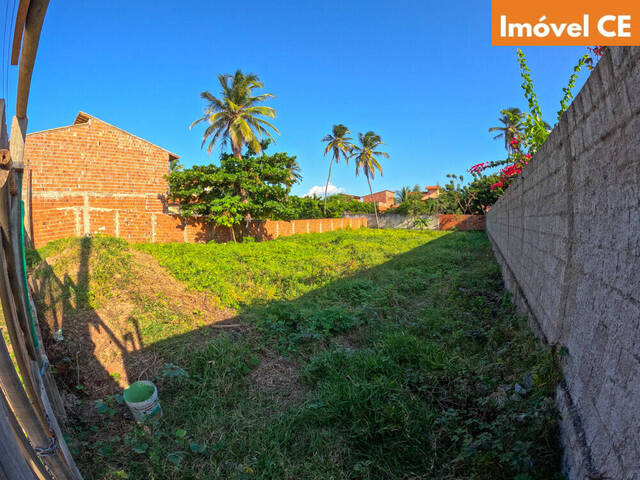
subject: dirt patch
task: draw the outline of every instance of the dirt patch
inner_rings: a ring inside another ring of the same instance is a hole
[[[218,307],[217,300],[204,292],[192,291],[165,271],[151,255],[135,250],[129,250],[132,279],[125,287],[110,292],[109,298],[94,309],[78,305],[73,296],[78,288],[79,265],[77,261],[66,261],[63,254],[57,254],[54,262],[61,262],[55,273],[33,280],[32,283],[41,312],[39,316],[47,353],[58,374],[59,378],[72,393],[96,398],[120,391],[130,383],[143,378],[153,378],[165,363],[162,352],[152,346],[155,341],[199,329],[203,329],[203,335],[197,337],[203,341],[222,330],[236,329],[240,323],[234,311]],[[156,321],[154,308],[161,308],[163,319]],[[56,333],[61,331],[64,339],[56,340]],[[54,269],[47,260],[46,265],[38,267]],[[91,261],[90,259],[87,277],[91,278]]]
[[[292,359],[283,357],[276,354],[267,354],[260,358],[260,364],[251,372],[250,377],[253,383],[259,391],[272,395],[277,399],[277,403],[287,407],[297,405],[302,403],[309,389],[301,384],[298,377],[299,364]]]
[[[130,253],[134,261],[136,277],[138,277],[137,286],[139,294],[150,297],[159,296],[169,299],[173,306],[186,314],[196,311],[207,320],[204,322],[208,325],[233,318],[236,313],[232,310],[220,307],[216,299],[212,298],[208,293],[191,290],[173,277],[164,269],[152,255],[133,249]]]

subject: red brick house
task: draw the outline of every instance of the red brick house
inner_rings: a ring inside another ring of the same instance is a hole
[[[373,193],[372,195],[366,195],[362,197],[362,202],[372,202],[372,198],[379,210],[383,211],[395,205],[395,193],[390,190],[384,190],[382,191]]]
[[[164,199],[167,193],[167,183],[164,177],[169,171],[169,162],[179,156],[88,114],[80,112],[72,125],[28,134],[25,147],[25,180],[24,195],[31,221],[32,237],[37,247],[60,237],[102,233],[118,236],[131,241],[151,240],[153,233],[149,223],[153,214],[162,215],[165,211]]]

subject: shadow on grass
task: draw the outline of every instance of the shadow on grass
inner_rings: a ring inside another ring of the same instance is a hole
[[[558,479],[559,459],[552,399],[556,377],[549,355],[535,340],[504,296],[500,273],[484,233],[451,233],[437,238],[371,268],[362,270],[293,299],[250,303],[240,307],[238,316],[225,322],[244,326],[222,330],[219,325],[203,327],[144,346],[142,338],[132,339],[133,350],[110,333],[122,354],[128,378],[135,378],[150,353],[181,367],[188,376],[158,380],[165,414],[161,426],[151,432],[134,430],[134,441],[148,449],[148,457],[131,457],[131,446],[114,447],[137,478],[370,478]],[[40,285],[39,299],[66,292],[60,317],[86,315],[86,335],[91,327],[109,329],[78,292],[88,291],[88,261],[92,240],[84,239],[77,282],[53,279],[54,287]],[[96,478],[105,478],[122,463],[102,456],[82,460]],[[188,440],[207,449],[197,455],[170,432],[184,429]],[[104,367],[97,380],[114,382]]]
[[[114,372],[110,372],[97,358],[96,349],[103,347],[94,343],[95,332],[104,332],[109,342],[119,353],[127,364],[131,363],[128,358],[132,351],[139,351],[145,347],[137,321],[132,318],[128,319],[133,324],[133,333],[128,333],[123,336],[117,335],[91,306],[89,285],[90,273],[90,259],[92,248],[92,239],[87,237],[80,240],[80,245],[76,280],[66,273],[61,279],[54,272],[53,268],[34,251],[30,251],[30,263],[39,265],[37,277],[31,276],[30,283],[39,312],[40,324],[47,353],[67,393],[80,396],[84,394],[98,398],[107,393],[119,390],[120,386],[114,377]]]

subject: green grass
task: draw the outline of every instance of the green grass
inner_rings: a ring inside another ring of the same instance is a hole
[[[174,276],[194,289],[210,292],[222,305],[236,308],[241,319],[257,327],[244,335],[223,333],[204,341],[200,328],[166,339],[166,333],[154,339],[154,305],[150,302],[141,327],[146,333],[145,343],[181,369],[171,368],[157,379],[164,415],[160,424],[136,428],[120,420],[125,410],[111,396],[101,405],[97,420],[78,420],[69,431],[72,448],[84,452],[78,459],[86,479],[181,479],[559,479],[560,457],[553,397],[558,375],[553,355],[537,341],[510,302],[485,234],[359,230],[295,236],[270,242],[217,245],[135,245],[154,256]],[[270,374],[258,364],[279,354],[300,367],[283,389],[264,389],[256,377]],[[113,278],[125,279],[126,245],[109,242],[108,270]],[[100,288],[87,288],[86,297],[108,302],[108,275]],[[285,401],[287,389],[298,390],[297,401]],[[56,246],[40,254],[55,254]]]

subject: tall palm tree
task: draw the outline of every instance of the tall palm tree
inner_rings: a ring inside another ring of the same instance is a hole
[[[501,138],[504,138],[505,148],[510,155],[512,146],[511,148],[510,143],[514,137],[521,136],[523,126],[521,122],[525,114],[517,108],[509,108],[501,110],[502,115],[498,120],[504,125],[489,128],[488,132],[500,132],[494,138],[494,140]]]
[[[350,155],[353,149],[352,138],[348,136],[351,132],[345,125],[341,124],[333,125],[332,133],[325,136],[322,140],[323,142],[327,142],[324,152],[325,157],[330,152],[333,154],[330,162],[328,178],[325,186],[324,201],[324,214],[326,217],[327,193],[328,187],[330,180],[331,173],[333,162],[338,163],[341,157],[344,157],[346,163],[348,164],[349,155]]]
[[[373,196],[371,181],[374,177],[376,168],[382,177],[383,172],[382,168],[377,157],[381,156],[389,159],[388,153],[376,150],[379,146],[385,144],[381,141],[381,137],[372,131],[363,134],[359,132],[358,136],[360,144],[353,147],[353,152],[351,156],[355,158],[356,164],[356,176],[362,171],[367,179],[376,220],[376,226],[379,227],[379,223],[377,209]]]
[[[253,96],[252,90],[263,88],[264,85],[255,74],[243,74],[241,70],[237,70],[234,75],[226,74],[218,74],[218,80],[222,89],[219,99],[208,91],[201,92],[200,96],[208,102],[204,115],[192,123],[190,128],[203,121],[207,121],[209,125],[203,134],[202,148],[209,139],[207,151],[210,153],[217,142],[222,142],[223,145],[230,141],[234,157],[241,158],[243,145],[249,145],[255,152],[260,153],[262,149],[260,140],[264,136],[274,139],[269,130],[279,133],[276,127],[261,117],[275,118],[277,112],[272,108],[257,104],[275,96],[269,93]]]

